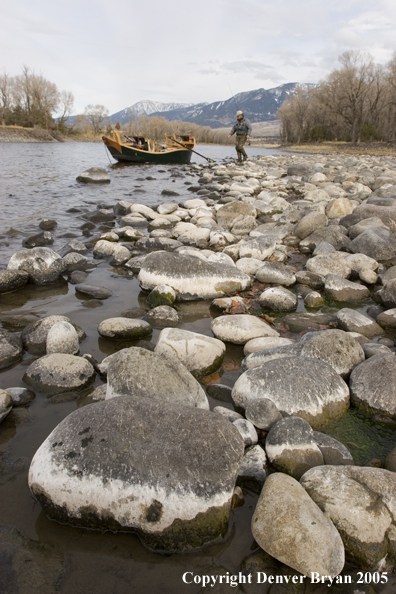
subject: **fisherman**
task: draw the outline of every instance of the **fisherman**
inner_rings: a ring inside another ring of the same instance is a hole
[[[244,148],[243,148],[245,143],[249,138],[252,131],[251,123],[244,115],[242,111],[238,110],[236,114],[237,120],[228,136],[229,139],[236,132],[236,150],[238,157],[238,162],[242,164],[242,156],[244,162],[248,158]]]

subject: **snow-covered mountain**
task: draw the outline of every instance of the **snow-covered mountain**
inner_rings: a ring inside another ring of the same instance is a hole
[[[148,100],[141,100],[133,105],[122,110],[110,116],[110,121],[113,125],[118,122],[122,125],[129,122],[131,116],[137,117],[141,115],[151,115],[158,112],[162,113],[190,107],[193,104],[185,103],[164,103]]]

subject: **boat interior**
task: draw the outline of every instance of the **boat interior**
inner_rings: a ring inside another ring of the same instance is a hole
[[[195,145],[195,138],[188,135],[178,135],[174,134],[171,136],[165,135],[166,142],[165,146],[157,142],[138,135],[134,136],[123,135],[126,140],[122,140],[120,132],[117,130],[112,130],[111,134],[114,142],[144,151],[155,152],[160,152],[184,149],[193,149]]]

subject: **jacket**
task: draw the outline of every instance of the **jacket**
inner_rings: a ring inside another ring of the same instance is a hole
[[[251,135],[252,129],[251,123],[248,119],[244,117],[242,120],[237,120],[237,121],[234,125],[229,135],[233,135],[235,132],[237,136],[240,136]]]

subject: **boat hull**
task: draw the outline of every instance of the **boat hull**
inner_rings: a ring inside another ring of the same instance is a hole
[[[103,138],[104,142],[113,158],[118,161],[134,163],[146,163],[169,164],[190,164],[192,152],[189,150],[184,148],[160,152],[155,152],[145,151],[126,146],[123,144],[117,145],[109,139]]]

